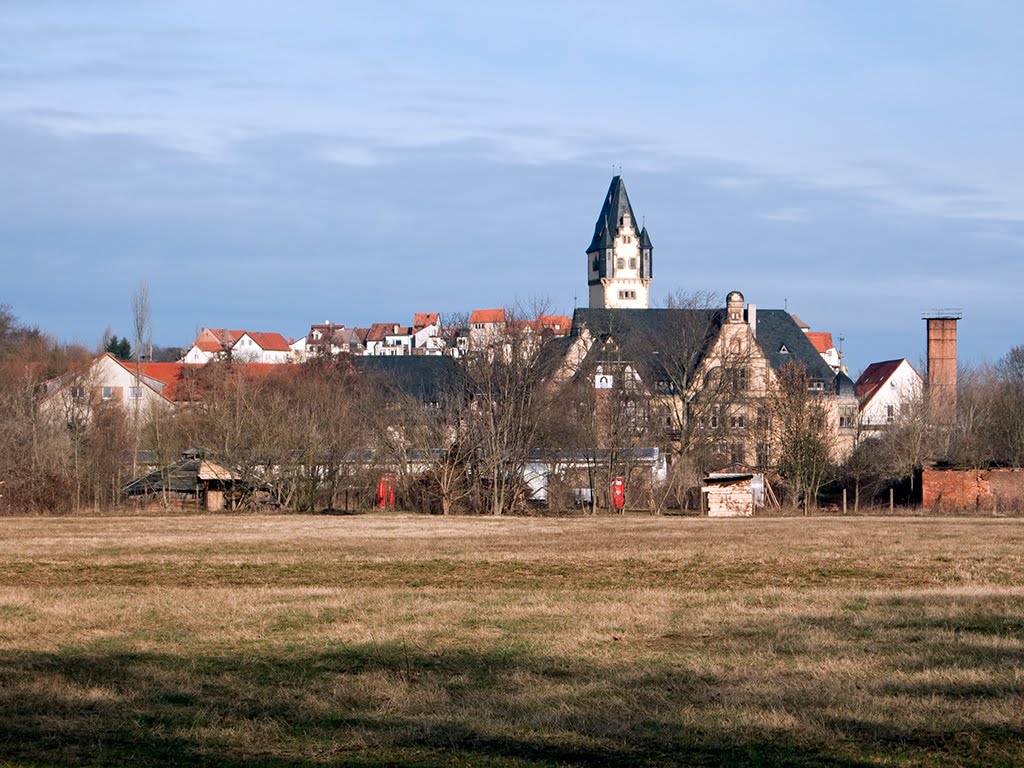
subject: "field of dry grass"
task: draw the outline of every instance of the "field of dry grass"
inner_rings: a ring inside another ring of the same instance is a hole
[[[376,765],[1024,765],[1024,520],[973,519],[452,519],[392,515],[351,517],[0,518],[0,765],[260,765],[265,766]]]

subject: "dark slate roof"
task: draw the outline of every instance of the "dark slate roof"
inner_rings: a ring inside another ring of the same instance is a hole
[[[771,366],[777,371],[787,363],[793,362],[803,365],[812,381],[819,381],[825,384],[830,383],[835,377],[834,372],[821,356],[790,314],[784,310],[759,309],[756,318],[756,338]]]
[[[399,391],[422,402],[439,403],[451,396],[459,396],[467,391],[465,375],[454,360],[447,356],[406,355],[402,356],[355,356],[352,361],[356,369],[361,372],[378,374]]]
[[[642,379],[652,388],[660,381],[678,381],[684,373],[689,377],[705,356],[718,334],[726,315],[725,309],[621,309],[580,308],[574,312],[571,337],[577,337],[585,327],[598,339],[580,366],[578,375],[589,375],[598,364],[605,362],[625,362],[635,366]]]
[[[857,389],[856,385],[848,375],[841,371],[835,377],[833,384],[833,388],[837,397],[844,397],[857,398]]]
[[[649,235],[647,228],[644,226],[641,231],[640,238],[640,248],[653,248]]]
[[[616,233],[623,216],[628,212],[635,228],[636,220],[621,176],[615,176],[612,180],[596,223],[591,243],[587,250],[588,253],[605,246]]]

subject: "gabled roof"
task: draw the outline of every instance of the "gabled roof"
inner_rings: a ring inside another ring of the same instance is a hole
[[[193,344],[202,351],[210,353],[222,352],[230,349],[239,338],[246,332],[242,330],[232,330],[220,328],[209,328],[203,327]]]
[[[826,383],[832,382],[835,374],[831,367],[826,363],[801,327],[799,319],[784,310],[759,309],[757,313],[756,339],[765,356],[776,371],[788,363],[797,363],[805,368],[811,380]]]
[[[825,353],[834,348],[832,336],[830,332],[808,332],[806,334],[808,338],[819,353]]]
[[[502,323],[506,322],[505,309],[482,309],[473,311],[470,318],[470,323],[480,323],[487,324]]]
[[[415,313],[412,326],[417,330],[427,326],[437,324],[439,320],[439,313],[433,312],[423,312],[421,313]]]
[[[365,342],[385,341],[387,335],[392,334],[397,323],[373,323],[369,329],[365,338]]]
[[[233,347],[243,335],[249,335],[258,346],[265,351],[290,351],[289,342],[280,333],[270,332],[258,332],[212,328],[203,328],[193,344],[202,351],[209,353],[223,352]]]
[[[286,352],[290,351],[290,346],[288,340],[283,337],[280,333],[272,332],[246,332],[260,348],[266,351],[282,351]]]
[[[864,403],[870,399],[874,394],[896,371],[905,359],[906,358],[877,362],[870,364],[861,374],[856,383],[857,394]]]
[[[634,227],[636,226],[636,218],[634,214],[621,176],[616,175],[611,182],[596,223],[592,240],[587,249],[588,253],[610,245],[611,239],[616,234],[625,214],[629,213]]]
[[[810,326],[808,325],[800,318],[793,313],[790,313],[790,315],[795,324],[803,331],[806,332],[810,330]]]
[[[571,329],[572,321],[568,316],[548,315],[538,315],[535,326],[538,331],[549,330],[555,335],[565,335],[569,333]]]

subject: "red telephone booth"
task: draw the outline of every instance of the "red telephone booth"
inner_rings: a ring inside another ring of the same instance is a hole
[[[616,510],[621,512],[625,503],[625,481],[623,477],[616,477],[611,484],[611,494],[614,507]]]
[[[382,475],[378,481],[377,494],[377,506],[380,508],[387,508],[394,509],[395,503],[395,493],[396,481],[394,475]]]

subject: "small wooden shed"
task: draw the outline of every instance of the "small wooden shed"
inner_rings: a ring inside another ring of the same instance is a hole
[[[188,500],[209,512],[222,511],[225,506],[225,493],[241,481],[240,475],[201,455],[189,452],[183,455],[182,459],[170,466],[155,470],[127,484],[122,491],[128,497],[170,496],[178,500]]]
[[[727,517],[752,516],[757,508],[764,506],[765,483],[763,474],[752,472],[718,472],[709,474],[703,481],[701,491],[705,499],[705,508],[709,517]]]

